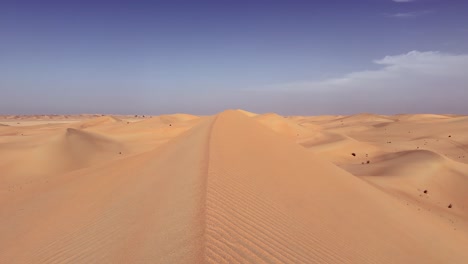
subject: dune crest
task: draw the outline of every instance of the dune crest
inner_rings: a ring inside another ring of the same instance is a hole
[[[258,115],[258,114],[251,112],[241,109],[237,109],[235,110],[246,115],[250,117],[254,117]]]

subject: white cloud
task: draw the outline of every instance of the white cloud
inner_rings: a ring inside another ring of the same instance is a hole
[[[420,10],[422,11],[406,12],[401,12],[388,15],[389,17],[400,18],[409,18],[421,16],[430,14],[434,12],[435,11],[429,10]]]
[[[354,87],[371,87],[381,86],[385,82],[397,82],[403,84],[409,82],[414,83],[419,81],[425,83],[429,80],[434,81],[435,77],[439,82],[441,78],[445,81],[452,82],[460,79],[468,84],[468,76],[465,71],[468,67],[468,54],[464,55],[457,55],[442,53],[435,51],[422,52],[418,51],[412,51],[405,54],[384,57],[373,62],[384,67],[378,70],[361,71],[351,73],[339,78],[335,78],[317,82],[308,82],[285,84],[275,87],[279,87],[307,89],[312,88],[318,89],[343,88],[350,89]]]
[[[466,71],[468,67],[468,54],[457,55],[432,51],[424,52],[412,51],[405,54],[389,56],[373,61],[382,68],[375,70],[352,72],[341,77],[319,81],[292,83],[270,86],[269,91],[281,91],[285,94],[289,93],[291,96],[299,94],[305,98],[309,98],[308,105],[321,104],[322,109],[332,109],[327,112],[332,112],[338,104],[344,111],[395,112],[468,112],[468,75]]]

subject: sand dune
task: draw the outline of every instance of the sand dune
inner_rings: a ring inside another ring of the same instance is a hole
[[[159,117],[153,117],[131,122],[119,122],[105,125],[97,126],[88,129],[88,130],[103,134],[112,134],[113,137],[125,143],[129,146],[130,153],[137,153],[151,150],[165,143],[169,140],[179,135],[192,128],[204,118],[188,115],[176,114],[174,115],[167,115]]]
[[[307,128],[285,117],[278,115],[274,113],[269,113],[267,114],[263,114],[254,116],[247,114],[247,116],[254,117],[257,121],[271,129],[276,132],[280,134],[295,138],[302,138],[311,135],[317,127],[308,126]],[[244,112],[239,112],[244,114]]]
[[[69,128],[56,135],[52,136],[48,139],[42,140],[40,144],[36,145],[32,145],[18,146],[19,152],[10,152],[8,162],[4,165],[7,169],[7,173],[3,174],[1,179],[10,184],[15,184],[34,179],[38,176],[41,176],[62,173],[86,167],[116,158],[126,149],[123,145],[118,142],[101,135]],[[7,153],[2,154],[7,156]]]
[[[151,117],[151,118],[139,121],[132,124],[134,127],[147,128],[163,127],[172,126],[176,126],[182,124],[182,126],[188,123],[193,123],[197,122],[200,117],[191,115],[183,114],[175,114],[173,115],[166,115]]]
[[[426,114],[425,114],[399,114],[401,115],[396,115],[397,120],[404,121],[414,121],[418,122],[425,121],[430,121],[444,119],[448,119],[452,118],[451,116],[447,115]]]
[[[180,114],[146,118],[142,121],[132,122],[110,117],[86,118],[76,123],[17,127],[0,137],[0,263],[464,263],[468,257],[468,204],[468,164],[467,137],[464,133],[468,123],[459,117],[433,118],[413,116],[404,120],[397,116],[360,115],[345,117],[284,117],[274,114],[258,115],[240,110],[229,110],[213,116],[201,117]]]
[[[98,126],[106,124],[112,124],[117,122],[121,122],[123,121],[115,117],[109,116],[101,116],[103,117],[99,117],[88,120],[75,124],[75,127],[77,127],[81,129]]]
[[[456,117],[452,118],[448,121],[453,122],[465,123],[465,126],[467,121],[468,121],[468,117],[464,116],[460,117]]]
[[[449,210],[461,215],[468,216],[468,207],[465,209],[467,196],[465,191],[468,187],[468,165],[466,164],[455,162],[434,152],[426,150],[412,150],[387,154],[374,158],[373,163],[365,166],[353,165],[349,165],[345,168],[355,175],[364,176],[366,180],[381,187],[383,189],[392,192],[404,193],[405,195],[414,199],[419,203],[430,205],[429,208],[434,207],[445,210],[450,203],[454,207]],[[425,189],[427,193],[423,193]]]
[[[246,115],[250,117],[254,117],[258,115],[258,114],[251,112],[241,109],[239,109],[235,110]]]
[[[343,117],[338,119],[338,120],[349,121],[368,122],[386,122],[394,119],[388,116],[374,114],[366,113],[362,113],[360,114],[359,114],[348,116]]]
[[[158,117],[162,122],[166,124],[180,122],[193,120],[199,118],[198,116],[186,114],[174,114],[170,115],[162,115]]]

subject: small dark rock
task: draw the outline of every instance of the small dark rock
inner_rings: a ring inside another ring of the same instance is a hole
[[[424,193],[427,194],[429,192],[426,190],[424,190]]]
[[[452,208],[452,204],[450,204],[449,203],[448,208]]]
[[[371,162],[369,160],[365,163],[369,164]]]
[[[352,156],[356,156],[356,153],[351,153]]]

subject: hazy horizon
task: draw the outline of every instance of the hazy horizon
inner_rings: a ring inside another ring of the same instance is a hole
[[[213,114],[228,109],[243,109],[254,112],[275,112],[285,115],[352,114],[366,112],[382,114],[417,113],[468,114],[468,74],[468,1],[418,0],[378,0],[336,1],[196,1],[82,1],[78,4],[55,1],[1,1],[0,9],[0,114],[74,114],[87,113],[152,115],[174,113]]]

